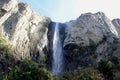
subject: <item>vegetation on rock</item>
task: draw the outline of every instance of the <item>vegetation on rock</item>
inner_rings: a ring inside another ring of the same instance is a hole
[[[25,61],[20,62],[20,64],[15,66],[15,67],[11,69],[11,71],[9,75],[4,75],[2,79],[3,80],[53,80],[52,74],[48,71],[42,66],[32,61],[28,60],[23,60]]]
[[[114,64],[110,61],[105,61],[101,60],[98,65],[98,69],[104,76],[106,80],[108,79],[109,80],[113,80],[114,76]]]
[[[98,64],[98,66],[96,67],[89,66],[85,68],[80,67],[72,72],[63,72],[63,73],[59,75],[54,77],[54,80],[119,80],[120,79],[119,75],[120,77],[120,67],[118,63],[117,65],[108,60],[108,61],[101,60]]]
[[[6,45],[6,40],[2,37],[0,37],[0,55],[5,55],[9,53],[10,53],[11,48],[10,44],[9,47],[7,43]]]

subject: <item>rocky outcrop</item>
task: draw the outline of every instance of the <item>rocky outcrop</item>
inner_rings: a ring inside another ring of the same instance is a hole
[[[65,52],[65,57],[67,65],[66,65],[68,69],[75,69],[75,66],[86,66],[90,64],[92,65],[96,65],[96,63],[97,63],[102,59],[106,60],[113,56],[113,51],[115,47],[115,42],[119,42],[116,40],[119,39],[118,32],[110,19],[106,17],[104,13],[100,12],[94,14],[90,13],[83,14],[76,20],[74,20],[66,23],[67,27],[65,29],[66,36],[63,44],[64,49],[66,53]],[[72,67],[69,67],[70,66]]]
[[[120,38],[120,19],[113,19],[112,22],[116,28],[117,31]]]
[[[62,46],[68,45],[66,44],[73,43],[78,44],[82,46],[86,46],[90,44],[90,40],[94,41],[95,43],[99,43],[105,36],[110,38],[109,39],[109,40],[107,41],[112,42],[113,39],[111,38],[119,36],[118,35],[118,34],[114,26],[110,20],[103,14],[105,13],[99,12],[95,14],[90,13],[84,14],[81,15],[77,20],[66,23],[68,27],[66,29],[67,37],[65,38],[64,45]]]
[[[47,45],[47,38],[48,26],[50,22],[50,19],[46,17],[42,16],[31,10],[27,4],[23,3],[19,3],[15,0],[0,0],[0,35],[6,38],[8,43],[11,45],[12,45],[12,49],[14,53],[13,54],[17,59],[21,60],[26,58],[31,59],[31,58],[35,59],[40,57],[40,55],[44,53],[43,50]]]

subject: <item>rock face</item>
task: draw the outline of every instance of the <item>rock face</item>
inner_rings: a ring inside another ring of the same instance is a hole
[[[43,49],[47,46],[47,38],[48,26],[50,22],[50,19],[46,17],[40,15],[31,10],[27,4],[23,3],[19,3],[15,0],[0,0],[0,35],[6,38],[8,43],[10,43],[12,45],[12,49],[14,53],[14,55],[17,59],[21,60],[27,58],[29,59],[34,58],[34,59],[39,58],[39,56],[43,53]]]
[[[115,57],[116,56],[118,58],[119,64],[120,62],[120,19],[115,19],[113,20],[112,21],[112,22],[116,28],[117,32],[118,32],[119,38],[117,41],[116,43],[115,41],[115,47],[114,45],[115,49],[113,52]]]
[[[112,21],[107,18],[104,13],[100,12],[94,14],[90,13],[83,14],[76,20],[74,20],[66,23],[67,27],[65,29],[66,36],[64,41],[63,45],[65,52],[65,56],[66,62],[64,63],[67,63],[66,66],[67,69],[70,70],[74,69],[79,66],[85,66],[90,65],[88,64],[94,65],[100,61],[102,59],[106,60],[107,59],[111,58],[114,54],[113,55],[113,51],[115,48],[115,41],[118,45],[119,34],[112,22]],[[116,24],[118,29],[119,28],[120,30],[120,27],[117,20]],[[120,51],[118,51],[119,52],[120,54]],[[72,67],[69,67],[70,66]]]
[[[116,28],[116,29],[118,33],[120,39],[120,19],[115,19],[113,20],[112,21],[112,22]]]
[[[118,34],[114,26],[110,20],[104,15],[104,13],[99,12],[95,14],[89,13],[81,15],[77,20],[66,23],[68,27],[66,29],[67,37],[66,37],[64,42],[64,46],[70,43],[73,43],[78,44],[82,46],[86,46],[90,44],[90,40],[94,41],[95,43],[99,43],[104,37],[105,36],[110,38],[109,41],[112,42],[112,38],[115,37],[119,36],[118,35]]]
[[[113,57],[117,57],[120,64],[120,19],[115,19],[112,21],[106,17],[104,13],[100,12],[94,14],[90,13],[83,14],[78,18],[75,20],[68,22],[64,23],[60,23],[60,38],[62,42],[63,48],[64,60],[65,70],[73,70],[79,66],[82,66],[95,65],[102,59],[107,60],[105,59],[109,59]],[[19,3],[15,0],[0,0],[0,37],[3,37],[8,41],[6,42],[12,46],[12,52],[13,56],[19,60],[28,59],[32,59],[38,62],[39,63],[40,56],[45,54],[47,57],[47,64],[50,66],[47,68],[51,69],[52,59],[52,54],[53,38],[55,22],[53,22],[48,18],[40,15],[31,10],[27,4],[23,3]],[[10,60],[13,61],[13,60],[14,59]]]

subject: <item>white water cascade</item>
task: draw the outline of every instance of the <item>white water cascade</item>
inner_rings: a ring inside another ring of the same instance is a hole
[[[62,70],[62,64],[63,60],[62,47],[59,33],[59,23],[56,23],[54,35],[53,40],[53,56],[52,69],[52,74],[55,75],[59,74]]]

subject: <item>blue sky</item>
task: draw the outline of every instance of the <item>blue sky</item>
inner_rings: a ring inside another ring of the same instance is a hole
[[[28,3],[29,6],[35,11],[45,16],[50,17],[53,21],[64,22],[75,19],[81,15],[83,13],[91,12],[95,13],[99,11],[102,11],[103,12],[111,19],[119,17],[120,19],[120,11],[118,10],[120,7],[119,2],[120,4],[120,1],[118,0],[19,0],[19,1]]]

